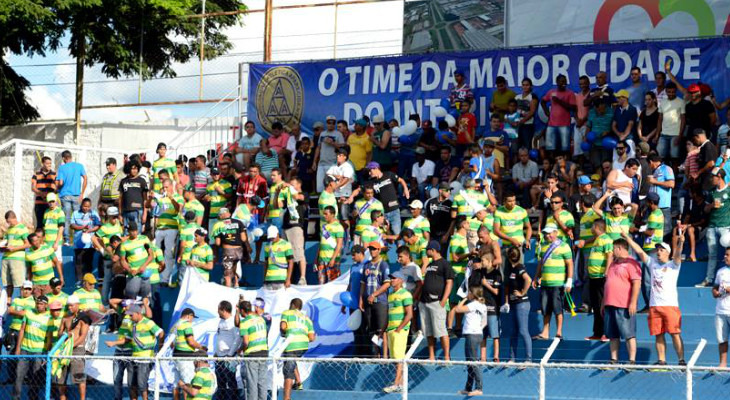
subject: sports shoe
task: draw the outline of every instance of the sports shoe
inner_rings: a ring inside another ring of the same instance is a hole
[[[595,335],[593,336],[585,337],[585,340],[592,341],[598,341],[602,339],[602,337],[600,336],[595,336]]]
[[[397,385],[392,385],[384,388],[383,391],[386,393],[391,393],[402,392],[402,387]]]
[[[710,287],[712,286],[712,282],[706,279],[701,282],[695,285],[696,288]]]
[[[299,383],[295,383],[292,387],[293,390],[303,390],[303,385],[300,381]]]
[[[306,278],[305,277],[301,277],[298,283],[298,285],[302,286],[306,286],[307,284]]]

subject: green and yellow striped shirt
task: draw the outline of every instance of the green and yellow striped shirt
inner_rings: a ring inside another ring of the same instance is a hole
[[[325,222],[324,211],[327,206],[332,206],[335,210],[335,217],[338,217],[339,209],[335,195],[324,190],[319,196],[318,202],[318,206],[321,224]]]
[[[51,326],[50,316],[50,312],[38,313],[33,309],[27,310],[23,318],[23,323],[25,323],[24,336],[21,345],[21,350],[35,354],[43,353],[46,349],[45,340]]]
[[[366,207],[368,203],[365,199],[361,199],[355,202],[354,209],[358,212],[356,225],[355,228],[355,235],[361,235],[366,226],[372,225],[371,213],[376,210],[381,211],[379,212],[384,213],[384,208],[382,202],[374,198],[370,200],[370,204]]]
[[[62,209],[58,206],[55,208],[46,210],[43,217],[43,222],[45,237],[45,243],[53,245],[58,237],[59,227],[64,225],[66,220],[65,215]]]
[[[483,193],[472,190],[464,190],[466,191],[461,191],[454,196],[452,206],[452,210],[456,210],[458,216],[462,216],[471,217],[473,213],[473,209],[469,202],[480,205],[486,209],[491,204],[487,195]],[[468,196],[469,201],[466,200]]]
[[[192,261],[204,263],[212,262],[214,259],[213,253],[211,247],[206,243],[202,243],[200,244],[196,244],[192,249],[190,255],[190,260]],[[195,267],[199,274],[207,280],[209,280],[210,271],[208,270],[197,267]]]
[[[73,294],[77,296],[80,299],[79,308],[80,311],[93,310],[100,310],[102,305],[100,292],[95,289],[90,290],[92,291],[87,291],[83,288],[81,288],[76,290]]]
[[[405,221],[403,227],[411,229],[419,238],[424,238],[424,232],[428,232],[430,235],[430,223],[427,218],[421,215],[421,216],[415,218],[411,218]]]
[[[572,259],[572,253],[570,247],[567,243],[561,242],[552,252],[548,258],[544,263],[542,267],[541,285],[547,287],[556,287],[561,286],[565,283],[567,271],[566,270],[567,266],[566,262]],[[545,243],[541,249],[541,254],[545,255],[550,246],[550,243]]]
[[[182,248],[182,252],[181,259],[184,263],[190,260],[190,256],[192,249],[195,245],[194,236],[196,230],[201,226],[194,222],[191,222],[184,227],[180,232],[180,245]]]
[[[429,263],[430,261],[426,254],[427,241],[421,237],[413,244],[407,244],[412,259],[414,263],[421,267],[425,258]]]
[[[265,321],[261,316],[254,314],[250,314],[240,322],[239,329],[241,337],[245,337],[248,341],[248,345],[244,351],[244,355],[248,355],[257,352],[268,351],[267,336],[267,326]]]
[[[227,181],[222,179],[218,181],[210,183],[207,187],[207,193],[210,197],[210,219],[218,219],[218,216],[220,208],[225,207],[227,202],[228,201],[224,195],[217,193],[219,192],[215,189],[220,187],[223,190],[224,194],[232,194],[232,185]]]
[[[387,331],[396,330],[403,321],[406,315],[406,306],[412,306],[413,302],[411,293],[402,286],[400,289],[388,295],[388,320]],[[410,321],[402,328],[407,332],[410,328]]]
[[[562,223],[569,229],[567,230],[572,230],[575,225],[575,221],[573,215],[569,211],[565,210],[561,210],[559,213],[559,218]],[[558,228],[558,237],[562,240],[567,243],[570,239],[567,233],[560,229],[560,225],[556,221],[554,215],[551,213],[546,220],[546,224],[555,224]]]
[[[192,400],[210,400],[212,399],[214,387],[213,382],[214,376],[212,372],[209,367],[202,367],[197,370],[191,382],[191,386],[198,389],[198,393],[192,397]]]
[[[184,215],[189,211],[194,211],[196,219],[198,218],[202,218],[204,214],[205,209],[202,203],[196,199],[186,202],[183,207],[180,214],[180,219],[181,225],[184,225]]]
[[[153,178],[153,191],[160,192],[162,188],[162,182],[159,176],[160,171],[167,170],[169,174],[169,178],[173,180],[177,170],[176,165],[174,160],[169,158],[160,158],[153,162],[152,166]]]
[[[449,244],[448,253],[449,251],[449,260],[452,266],[452,268],[455,274],[463,274],[465,270],[468,260],[464,259],[458,262],[457,257],[469,253],[468,246],[466,237],[461,235],[457,233],[454,233],[451,238]]]
[[[187,336],[194,336],[192,325],[190,321],[181,319],[177,324],[176,331],[175,346],[175,350],[181,352],[192,352],[195,350],[187,343]]]
[[[27,265],[30,266],[32,275],[32,281],[34,285],[48,285],[50,280],[54,277],[54,267],[53,260],[55,257],[55,252],[52,247],[44,243],[40,248],[33,250],[32,248],[27,251],[25,255],[25,260]]]
[[[131,273],[128,273],[128,279],[139,274],[139,269],[146,263],[149,254],[147,249],[151,244],[147,236],[140,235],[135,239],[126,239],[121,245],[120,252],[120,256],[125,258],[131,269]]]
[[[100,238],[104,247],[108,247],[111,237],[116,236],[123,238],[123,228],[122,224],[115,220],[115,223],[104,223],[95,233],[98,238]],[[104,252],[104,258],[111,259],[111,254]]]
[[[656,244],[662,243],[664,234],[664,216],[661,209],[658,208],[649,214],[647,221],[647,229],[652,229],[654,233],[650,236],[646,236],[644,241],[643,248],[646,251],[652,251],[656,249]]]
[[[291,204],[292,202],[290,191],[288,187],[282,187],[284,182],[282,182],[273,186],[269,190],[269,197],[268,206],[267,219],[277,218],[282,216],[283,208],[287,203]],[[282,204],[281,208],[276,204],[280,201]],[[281,187],[281,190],[276,197],[276,193]]]
[[[172,200],[168,197],[164,197],[156,200],[161,212],[157,220],[157,229],[178,229],[179,225],[179,213],[172,204]],[[184,204],[184,200],[183,196],[175,192],[172,197],[178,205],[182,208]]]
[[[64,311],[67,311],[67,300],[69,296],[69,295],[61,291],[58,295],[54,295],[51,291],[47,296],[49,300],[49,304],[51,304],[55,301],[56,301],[60,302]]]
[[[605,277],[605,272],[607,268],[606,261],[608,256],[613,250],[613,240],[605,233],[597,237],[590,248],[587,260],[587,269],[589,277],[593,279]]]
[[[26,312],[35,308],[35,301],[32,296],[24,297],[16,297],[12,300],[11,305],[12,308],[17,311],[24,311]],[[23,317],[11,316],[11,323],[9,329],[16,331],[19,331],[21,327],[23,321]]]
[[[521,207],[516,205],[512,210],[508,210],[503,206],[498,207],[494,215],[495,223],[500,223],[500,231],[508,237],[517,239],[520,244],[524,243],[525,239],[523,228],[529,223],[528,213]]]
[[[584,254],[587,254],[593,244],[587,242],[594,238],[594,234],[591,230],[593,223],[601,217],[592,209],[589,209],[581,216],[579,224],[580,224],[579,240],[584,240],[586,243],[583,248]]]
[[[132,357],[153,357],[155,345],[157,341],[157,335],[162,331],[160,327],[156,325],[153,321],[143,316],[141,320],[135,324],[130,328],[131,330],[127,336],[127,338],[131,340],[132,346]],[[136,330],[136,338],[132,336]]]
[[[306,351],[309,347],[309,333],[314,333],[313,325],[311,320],[299,310],[290,310],[283,311],[281,318],[281,321],[286,322],[287,326],[285,333],[285,337],[290,339],[290,341],[284,352]]]
[[[265,251],[267,262],[267,267],[265,275],[265,282],[270,283],[277,283],[284,282],[287,276],[288,262],[289,260],[293,259],[293,250],[290,243],[283,239],[279,239],[278,241],[272,244],[267,244]]]
[[[129,315],[125,315],[123,318],[121,323],[117,332],[117,340],[121,340],[127,337],[131,338],[132,332],[132,327],[133,323]],[[126,342],[123,344],[118,346],[119,349],[124,350],[131,350],[133,346],[131,342]],[[117,312],[123,313],[120,308]]]
[[[612,240],[620,239],[622,231],[628,234],[633,220],[631,216],[627,214],[623,214],[617,217],[615,217],[612,213],[608,212],[604,214],[604,218],[606,222],[606,232]]]
[[[23,246],[30,233],[26,226],[20,223],[12,227],[9,227],[5,235],[5,239],[7,239],[7,247],[18,247]],[[3,253],[3,259],[8,260],[25,260],[25,254],[23,250],[19,250],[17,251]]]
[[[160,276],[159,274],[160,266],[164,261],[164,254],[162,250],[153,243],[150,244],[151,248],[153,251],[153,258],[151,262],[147,265],[147,270],[150,270],[151,275],[149,276],[149,280],[150,284],[156,284],[160,283]]]
[[[327,264],[335,255],[335,251],[337,244],[337,239],[344,239],[344,228],[337,220],[329,224],[324,224],[322,227],[321,237],[318,255],[319,255],[319,264]],[[340,255],[338,255],[334,262],[339,263],[340,259]]]

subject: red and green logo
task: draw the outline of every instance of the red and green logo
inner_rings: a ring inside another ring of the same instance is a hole
[[[692,16],[697,23],[698,31],[696,35],[691,34],[687,36],[711,36],[716,35],[716,28],[713,10],[704,0],[606,0],[599,10],[594,25],[594,42],[607,42],[610,40],[609,36],[610,24],[615,14],[623,7],[631,5],[640,7],[646,11],[654,28],[664,19],[675,12],[683,12]],[[730,17],[729,15],[723,34],[730,34]]]

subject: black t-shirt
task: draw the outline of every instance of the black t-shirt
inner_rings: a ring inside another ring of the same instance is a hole
[[[498,309],[501,302],[499,301],[502,285],[502,277],[499,269],[496,268],[487,273],[485,268],[481,270],[481,278],[485,279],[493,288],[497,289],[498,293],[495,295],[484,287],[483,293],[488,313],[488,315],[495,315],[498,313]]]
[[[245,229],[244,224],[238,220],[229,218],[220,222],[221,224],[219,229],[215,237],[221,239],[221,245],[238,246],[243,246],[243,243],[241,239],[241,234]]]
[[[440,301],[444,294],[447,279],[454,280],[454,272],[450,264],[445,259],[441,258],[431,262],[427,267],[424,279],[424,283],[420,300],[425,303]],[[452,291],[457,289],[452,287]]]
[[[381,178],[369,181],[369,183],[373,185],[376,197],[383,204],[385,213],[390,212],[399,208],[397,187],[399,179],[397,175],[389,171],[385,171]]]
[[[439,179],[439,182],[444,182],[448,183],[454,168],[459,169],[460,165],[458,161],[452,157],[446,162],[440,159],[436,163],[434,171],[434,175]]]
[[[440,151],[438,147],[438,143],[435,136],[436,131],[432,128],[424,129],[419,142],[425,144],[429,146],[433,146],[437,147],[437,150],[426,150],[426,158],[434,162],[438,161]]]
[[[445,234],[449,229],[451,221],[451,214],[452,200],[447,199],[440,203],[437,196],[426,201],[424,208],[426,218],[429,220],[431,232],[436,236],[436,234]]]
[[[309,193],[303,193],[304,197],[304,200],[297,200],[296,210],[299,215],[299,219],[292,221],[291,214],[285,204],[283,222],[283,228],[288,229],[296,226],[300,227],[306,231],[308,221],[309,209]]]
[[[700,168],[703,168],[708,162],[712,161],[714,162],[718,157],[718,153],[717,149],[715,145],[709,141],[707,141],[700,147],[700,151],[698,157],[698,161],[700,164]],[[701,184],[702,190],[707,191],[712,190],[713,187],[711,171],[707,171],[700,175],[699,180]]]
[[[505,271],[507,279],[505,290],[508,290],[508,298],[510,304],[514,304],[529,301],[529,297],[527,294],[518,297],[513,295],[512,292],[516,290],[520,291],[524,288],[525,280],[524,275],[527,271],[521,263],[514,266],[509,266],[507,271]]]
[[[123,195],[122,204],[122,211],[132,211],[141,210],[143,207],[143,193],[148,191],[147,181],[138,175],[137,177],[126,177],[120,181],[119,191]]]
[[[656,109],[652,114],[647,115],[646,110],[643,110],[640,115],[639,118],[641,122],[642,126],[642,134],[645,136],[649,134],[655,130],[658,126],[658,118],[660,113]]]
[[[715,109],[711,102],[704,99],[695,104],[690,102],[685,105],[685,110],[686,124],[688,128],[688,133],[692,134],[694,130],[699,128],[704,130],[709,138],[713,127],[710,119],[710,115],[715,112]]]

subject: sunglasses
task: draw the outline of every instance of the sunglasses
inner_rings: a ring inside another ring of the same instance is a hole
[[[368,247],[368,250],[373,251],[378,250],[379,252],[380,248],[372,247]]]
[[[561,204],[564,202],[560,201],[552,201],[554,202],[550,202],[555,205]]]

